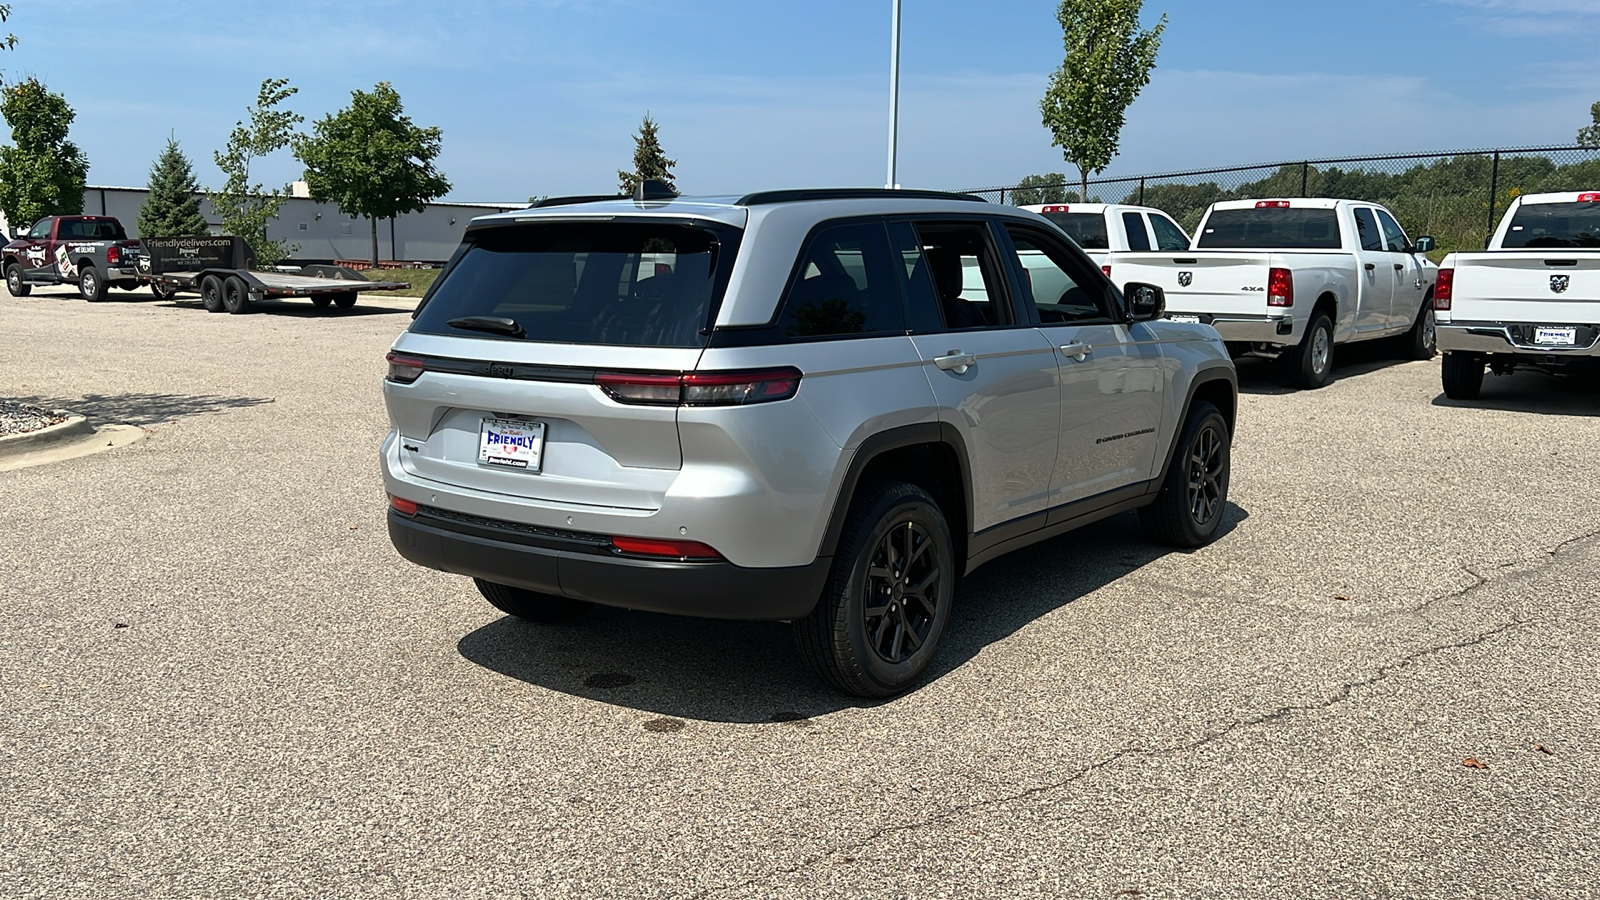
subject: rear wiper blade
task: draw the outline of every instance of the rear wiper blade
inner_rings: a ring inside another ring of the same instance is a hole
[[[446,322],[449,327],[466,330],[473,330],[504,334],[520,338],[525,336],[525,331],[514,319],[505,317],[470,316],[453,319]]]

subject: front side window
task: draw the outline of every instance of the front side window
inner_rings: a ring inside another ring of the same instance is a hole
[[[779,325],[779,332],[792,339],[857,334],[901,333],[906,329],[898,279],[882,222],[837,225],[817,232],[803,252],[801,265],[785,299]]]
[[[646,223],[568,223],[495,226],[469,233],[462,250],[417,314],[411,330],[431,334],[518,339],[539,342],[668,347],[704,347],[710,320],[737,249],[738,229]],[[470,316],[509,319],[513,324],[494,333],[459,325]]]
[[[1073,272],[1082,273],[1082,267],[1066,249],[1042,234],[1023,227],[1008,225],[1007,229],[1016,252],[1018,266],[1028,299],[1037,309],[1040,322],[1047,325],[1105,319],[1109,317],[1095,296],[1104,294],[1098,287],[1084,288]]]
[[[1189,249],[1189,239],[1178,226],[1169,219],[1164,216],[1152,213],[1149,217],[1151,225],[1156,237],[1158,251],[1184,251]]]
[[[1123,212],[1122,220],[1126,234],[1128,245],[1131,251],[1140,252],[1151,250],[1151,244],[1146,230],[1143,216],[1138,213],[1130,212]]]
[[[28,234],[28,238],[33,239],[45,239],[49,237],[52,220],[46,219],[35,224]]]
[[[1377,215],[1384,235],[1388,250],[1392,252],[1406,252],[1410,246],[1409,240],[1400,226],[1388,213],[1382,210],[1376,210]]]
[[[1600,202],[1525,204],[1520,206],[1514,215],[1502,244],[1505,249],[1562,248],[1600,248]]]
[[[1338,250],[1342,246],[1335,210],[1325,208],[1299,208],[1266,207],[1214,210],[1207,218],[1196,242],[1196,249],[1319,249]]]
[[[1383,238],[1380,232],[1372,210],[1367,208],[1355,208],[1354,213],[1361,248],[1366,251],[1384,251]]]

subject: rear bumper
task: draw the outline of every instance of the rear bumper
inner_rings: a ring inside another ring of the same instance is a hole
[[[489,521],[465,522],[433,516],[422,510],[413,518],[389,510],[388,528],[392,543],[404,558],[426,567],[531,590],[612,606],[688,616],[752,620],[790,620],[806,617],[815,606],[831,567],[831,557],[819,557],[806,567],[742,568],[722,560],[700,561],[652,560],[617,556],[606,551],[596,536],[573,534],[532,534],[509,527],[499,528]]]
[[[1226,343],[1260,343],[1287,346],[1299,343],[1292,317],[1245,316],[1186,313],[1179,310],[1168,310],[1167,316],[1195,315],[1202,323],[1212,325]]]
[[[1585,325],[1563,326],[1577,328],[1579,345],[1571,346],[1537,345],[1526,339],[1536,325],[1520,323],[1462,322],[1449,324],[1439,323],[1436,327],[1438,349],[1445,352],[1463,352],[1557,360],[1565,358],[1600,359],[1600,329]],[[1539,323],[1547,326],[1553,323]]]

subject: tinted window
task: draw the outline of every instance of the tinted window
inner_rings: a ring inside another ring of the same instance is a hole
[[[1150,214],[1149,219],[1157,240],[1157,249],[1161,251],[1180,250],[1189,250],[1189,239],[1178,226],[1164,216],[1156,214]]]
[[[1122,214],[1122,220],[1130,250],[1135,251],[1150,251],[1151,247],[1143,216],[1138,213],[1126,212]]]
[[[1380,225],[1384,234],[1388,250],[1392,252],[1405,252],[1410,245],[1404,231],[1390,215],[1382,210],[1376,210]]]
[[[884,227],[880,222],[834,226],[816,233],[803,253],[801,265],[784,303],[778,331],[787,337],[798,338],[853,334],[900,333],[906,330],[898,280]]]
[[[1104,215],[1099,213],[1057,213],[1043,213],[1046,218],[1066,232],[1081,248],[1088,250],[1109,250],[1108,232]]]
[[[921,243],[914,229],[906,222],[890,222],[888,228],[895,250],[902,262],[905,276],[907,322],[910,330],[919,333],[937,332],[944,329],[944,317],[939,304],[929,268],[923,256]]]
[[[125,233],[118,222],[110,220],[75,220],[63,222],[58,230],[58,239],[85,240],[125,240]]]
[[[1242,209],[1216,210],[1207,218],[1203,232],[1197,239],[1196,247],[1202,249],[1339,249],[1341,245],[1336,216],[1334,209],[1249,208]]]
[[[1368,251],[1380,251],[1384,250],[1382,237],[1372,211],[1366,208],[1356,208],[1354,213],[1361,249]]]
[[[1505,248],[1600,247],[1600,203],[1591,202],[1579,203],[1531,203],[1518,207],[1502,245]]]
[[[494,227],[469,234],[466,246],[417,315],[412,331],[497,338],[504,335],[451,327],[450,320],[471,316],[512,318],[525,332],[524,341],[670,347],[704,346],[709,321],[737,245],[737,231],[668,225],[608,223],[559,224]]]
[[[1008,224],[1007,228],[1016,251],[1024,289],[1038,311],[1041,324],[1052,324],[1105,318],[1105,313],[1095,299],[1095,293],[1101,292],[1101,287],[1092,285],[1088,290],[1081,286],[1074,272],[1082,273],[1083,267],[1067,250],[1046,237]]]
[[[987,227],[980,224],[917,223],[916,230],[924,273],[914,273],[910,281],[914,289],[919,284],[933,287],[945,327],[953,330],[1007,324],[1011,322],[1001,275],[987,237]]]

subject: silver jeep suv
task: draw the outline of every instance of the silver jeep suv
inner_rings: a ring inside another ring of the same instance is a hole
[[[381,448],[392,542],[404,557],[424,566],[472,577],[490,604],[534,622],[561,619],[591,603],[696,616],[793,621],[802,654],[825,681],[859,696],[888,696],[914,683],[930,663],[951,614],[956,578],[1007,552],[1136,507],[1151,538],[1185,548],[1211,541],[1223,519],[1238,382],[1225,347],[1210,326],[1164,322],[1160,288],[1131,284],[1120,290],[1057,228],[1038,215],[956,194],[862,189],[780,191],[725,198],[658,197],[650,184],[633,198],[564,198],[477,220],[389,355],[384,395],[393,429]]]

